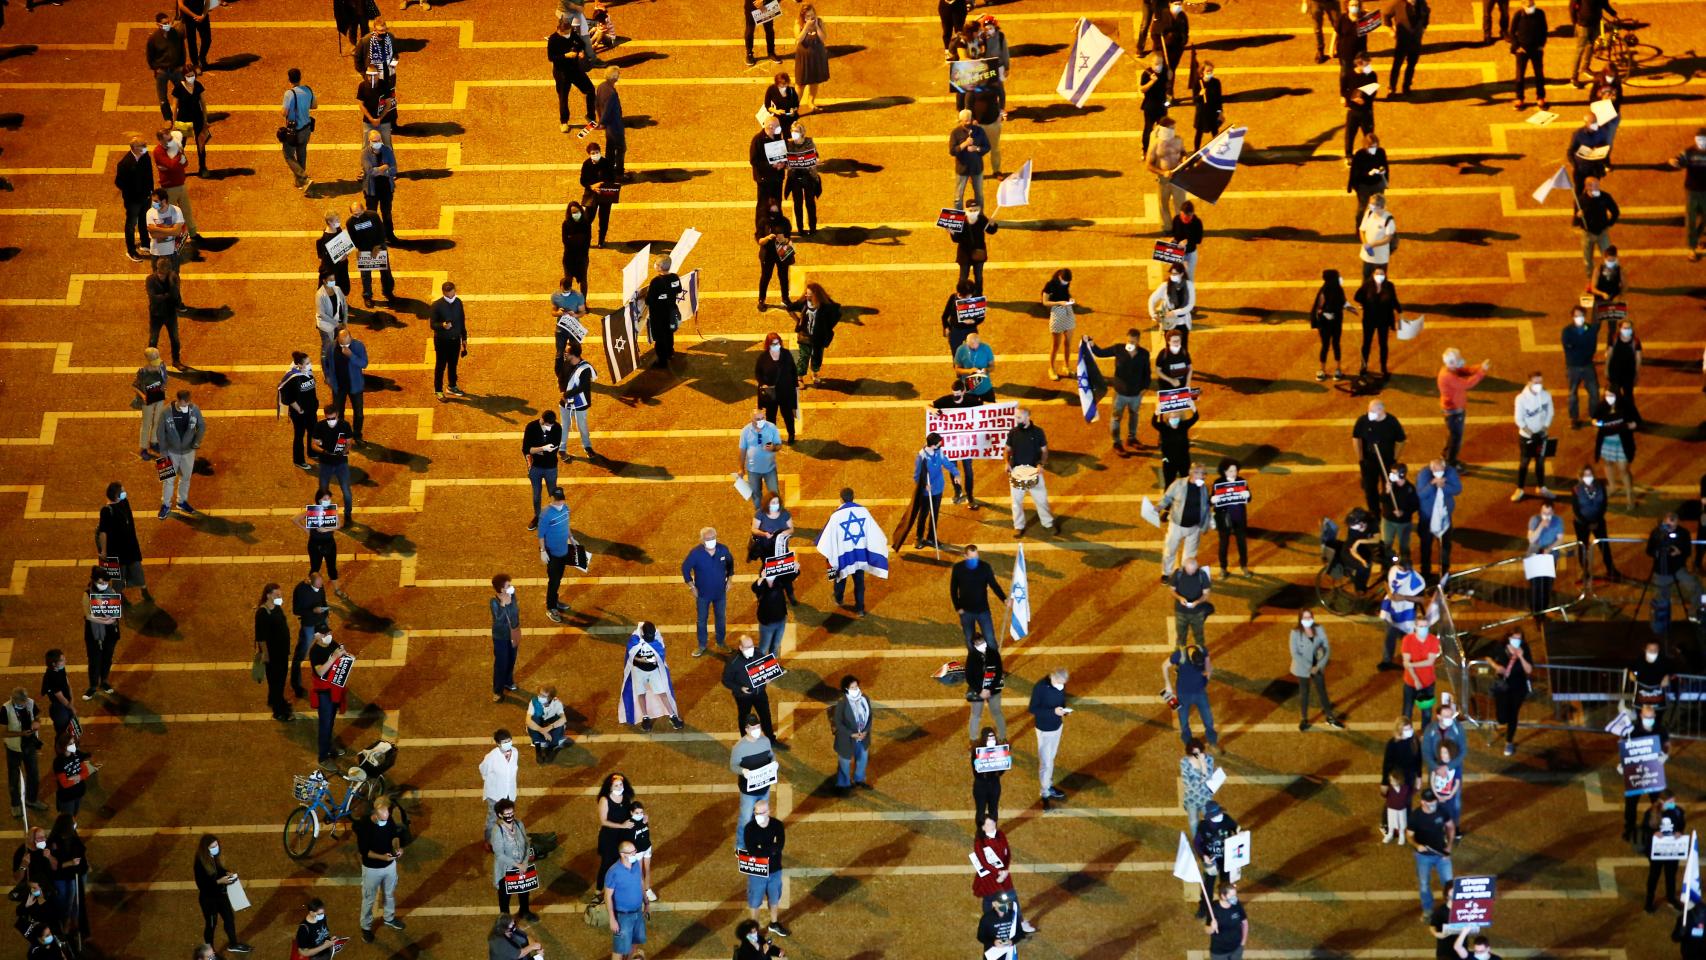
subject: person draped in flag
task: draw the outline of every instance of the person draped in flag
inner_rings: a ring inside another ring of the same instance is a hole
[[[619,722],[623,724],[638,724],[643,732],[650,732],[657,717],[667,717],[675,730],[684,728],[684,722],[680,716],[667,659],[664,641],[653,623],[642,620],[628,639],[622,683],[618,704]]]
[[[842,488],[840,495],[841,504],[825,524],[816,546],[828,566],[828,573],[834,584],[834,597],[837,604],[842,606],[847,582],[852,581],[854,588],[854,616],[862,618],[865,614],[865,572],[870,572],[883,579],[887,579],[889,567],[889,545],[885,535],[867,508],[855,502],[853,488]]]

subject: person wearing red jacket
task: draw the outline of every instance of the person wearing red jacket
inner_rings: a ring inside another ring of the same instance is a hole
[[[971,855],[974,864],[973,894],[980,897],[986,913],[996,898],[1005,895],[1019,910],[1011,876],[1012,860],[1009,842],[993,817],[985,817],[981,823],[979,833],[975,836]],[[1035,933],[1037,929],[1020,914],[1020,928],[1027,934]]]
[[[338,663],[345,656],[351,656],[342,645],[334,640],[329,630],[322,626],[315,630],[314,642],[309,652],[309,659],[312,670],[311,682],[312,700],[316,707],[318,718],[318,760],[323,765],[330,765],[345,752],[337,744],[333,730],[335,717],[346,709],[347,689],[333,682]]]
[[[1444,352],[1437,380],[1440,402],[1447,430],[1447,440],[1441,456],[1447,464],[1461,471],[1462,467],[1459,457],[1466,414],[1466,401],[1468,390],[1479,384],[1490,371],[1490,359],[1479,365],[1467,365],[1460,351],[1453,347]]]

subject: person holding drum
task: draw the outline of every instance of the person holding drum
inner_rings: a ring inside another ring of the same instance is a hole
[[[1043,430],[1032,423],[1030,409],[1020,406],[1016,411],[1017,423],[1009,432],[1007,439],[1007,457],[1012,506],[1012,517],[1016,536],[1023,534],[1027,524],[1024,500],[1027,493],[1031,496],[1044,529],[1052,533],[1058,532],[1056,520],[1049,508],[1043,470],[1048,458],[1047,440]]]

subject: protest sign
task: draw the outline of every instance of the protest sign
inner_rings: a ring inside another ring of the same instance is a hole
[[[1495,878],[1491,876],[1461,876],[1453,879],[1449,898],[1446,931],[1455,931],[1470,927],[1485,927],[1490,925],[1495,891]]]
[[[1659,736],[1654,735],[1628,738],[1620,742],[1620,756],[1626,796],[1636,796],[1659,792],[1665,789],[1667,784]]]
[[[767,653],[753,660],[746,665],[749,686],[755,690],[784,675],[785,671],[778,662],[774,654]]]
[[[1007,434],[1016,424],[1017,401],[1011,401],[974,407],[926,410],[925,432],[942,435],[944,442],[944,453],[952,460],[979,459],[1005,459]]]

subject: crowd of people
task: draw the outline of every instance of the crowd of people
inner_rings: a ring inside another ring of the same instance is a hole
[[[809,2],[796,4],[792,64],[763,89],[749,150],[761,313],[774,278],[794,339],[768,333],[754,362],[755,401],[733,451],[754,512],[744,555],[707,526],[684,552],[679,573],[696,606],[695,659],[716,648],[735,718],[727,766],[739,804],[729,829],[749,913],[734,929],[736,960],[782,957],[786,828],[778,796],[781,751],[767,685],[780,676],[799,572],[778,457],[793,455],[801,393],[816,385],[843,310],[819,282],[791,285],[801,242],[817,238],[822,158],[806,126],[831,75],[830,27]],[[1217,534],[1219,580],[1251,576],[1252,470],[1230,455],[1211,469],[1193,446],[1200,366],[1190,352],[1204,222],[1172,175],[1225,124],[1226,94],[1212,62],[1197,59],[1184,3],[1144,0],[1137,49],[1144,171],[1157,179],[1161,234],[1181,251],[1145,304],[1161,346],[1151,355],[1143,328],[1106,347],[1081,334],[1090,356],[1111,362],[1110,438],[1120,456],[1143,456],[1138,417],[1153,389],[1162,582],[1172,600],[1177,648],[1162,661],[1163,693],[1179,728],[1181,805],[1204,888],[1199,910],[1213,960],[1239,960],[1251,931],[1229,846],[1241,829],[1219,792],[1210,625],[1217,582],[1198,554],[1204,532]],[[314,328],[279,376],[276,404],[292,426],[292,465],[314,475],[312,501],[291,519],[306,537],[307,576],[292,586],[266,582],[254,609],[254,660],[273,719],[289,724],[302,704],[316,714],[318,763],[330,773],[345,771],[352,651],[334,636],[335,598],[354,608],[340,577],[338,540],[357,528],[350,459],[363,453],[368,345],[355,335],[352,272],[361,278],[361,310],[395,303],[394,253],[410,249],[396,229],[401,46],[372,0],[334,0],[340,53],[348,41],[362,126],[359,199],[325,213],[315,248]],[[1492,370],[1447,348],[1435,377],[1446,443],[1412,478],[1405,427],[1375,398],[1351,429],[1362,496],[1346,517],[1336,554],[1361,592],[1382,584],[1383,669],[1403,674],[1380,775],[1382,841],[1412,846],[1422,915],[1445,955],[1488,960],[1488,938],[1448,927],[1433,880],[1448,890],[1463,822],[1466,738],[1460,706],[1442,681],[1441,603],[1451,572],[1455,512],[1473,466],[1462,460],[1468,398]],[[1561,330],[1572,432],[1554,431],[1555,407],[1542,370],[1527,373],[1512,410],[1520,462],[1510,501],[1539,500],[1525,527],[1529,555],[1562,549],[1567,505],[1584,564],[1596,537],[1606,577],[1620,576],[1605,538],[1613,491],[1632,514],[1642,346],[1622,302],[1630,287],[1610,235],[1623,214],[1604,185],[1624,99],[1619,75],[1588,70],[1607,3],[1576,0],[1570,14],[1577,49],[1568,82],[1589,89],[1590,110],[1566,154],[1588,287]],[[189,389],[173,389],[159,339],[165,334],[172,372],[187,373],[180,269],[204,256],[187,177],[208,177],[210,106],[205,83],[219,0],[180,0],[156,21],[142,52],[165,124],[149,142],[136,136],[116,167],[128,259],[148,260],[149,342],[134,380],[139,460],[156,468],[162,489],[157,519],[202,517],[188,497],[203,444],[221,442]],[[547,50],[562,132],[585,157],[562,221],[562,280],[550,299],[558,395],[521,429],[520,443],[545,586],[537,600],[554,624],[574,616],[561,591],[569,569],[587,570],[588,552],[571,526],[568,426],[575,425],[586,462],[598,462],[589,413],[600,375],[585,356],[594,234],[602,249],[628,173],[620,68],[599,60],[618,39],[608,8],[560,0]],[[1360,382],[1377,388],[1390,377],[1387,336],[1406,322],[1394,275],[1402,234],[1387,199],[1392,170],[1376,130],[1375,103],[1410,96],[1431,13],[1427,0],[1394,0],[1370,28],[1358,0],[1309,0],[1318,65],[1336,57],[1361,283],[1350,293],[1338,269],[1326,269],[1308,315],[1320,341],[1317,381],[1345,379],[1340,343],[1347,312],[1361,316]],[[19,687],[3,705],[14,817],[45,813],[39,755],[50,748],[56,821],[32,828],[14,859],[18,921],[32,960],[67,960],[89,945],[86,849],[76,821],[85,791],[102,766],[87,748],[65,654],[48,650],[38,700]],[[997,352],[984,336],[986,271],[1002,225],[984,212],[986,174],[1000,181],[1011,49],[996,15],[970,16],[972,0],[939,0],[944,60],[986,65],[954,93],[952,232],[958,275],[941,315],[949,390],[931,410],[995,404]],[[1021,906],[999,804],[1013,755],[1002,698],[1014,594],[969,543],[946,576],[965,651],[939,675],[965,688],[973,815],[968,838],[978,942],[992,957],[1039,932]],[[478,767],[497,916],[488,935],[492,960],[539,956],[539,870],[558,840],[521,819],[521,756],[509,727],[498,727]],[[608,926],[614,960],[643,956],[655,890],[652,821],[635,782],[619,770],[604,777],[595,798],[597,870],[586,885],[588,918]],[[145,559],[124,484],[107,486],[85,591],[86,702],[116,696],[111,674],[132,589],[152,605]],[[568,709],[548,682],[525,694],[516,674],[524,622],[514,576],[491,576],[492,704],[517,707],[538,767],[573,744]],[[401,932],[397,869],[413,839],[402,800],[375,790],[355,816],[361,940],[372,944],[379,925]],[[641,734],[686,728],[663,635],[644,620],[623,643],[618,722]],[[840,607],[866,615],[866,573],[887,577],[888,543],[849,488],[817,540]],[[1029,529],[1028,496],[1043,530],[1058,537],[1066,522],[1049,504],[1050,443],[1022,405],[1001,441],[1015,537]],[[939,532],[943,500],[978,511],[973,460],[950,457],[942,434],[929,433],[914,463],[916,549],[952,549]],[[883,704],[845,672],[827,709],[837,793],[869,790],[872,740]],[[1051,665],[1028,689],[1041,810],[1069,801],[1055,765],[1074,708],[1067,668]],[[1297,684],[1300,730],[1346,723],[1327,691],[1328,627],[1308,605],[1289,628],[1289,675]],[[1483,42],[1506,41],[1515,60],[1515,107],[1525,110],[1528,72],[1545,111],[1546,13],[1528,0],[1512,15],[1503,0],[1483,5]],[[220,924],[230,953],[246,953],[231,907],[238,879],[212,834],[197,840],[192,873],[205,926],[193,960],[209,960]],[[437,402],[461,400],[471,315],[448,280],[428,309]],[[1652,584],[1693,608],[1703,554],[1673,511],[1646,538]],[[281,154],[298,191],[320,198],[308,165],[320,98],[293,67],[279,103]],[[658,369],[673,371],[684,289],[669,256],[658,257],[637,301]],[[1521,627],[1489,656],[1505,757],[1514,754],[1521,710],[1538,667]],[[1037,298],[1050,323],[1049,379],[1072,378],[1078,305],[1068,267],[1054,271]],[[1684,814],[1668,790],[1625,806],[1625,838],[1639,845],[1683,831]],[[1684,171],[1690,260],[1706,227],[1706,127],[1669,164]],[[305,903],[291,956],[328,958],[348,941],[333,934],[326,897]],[[728,607],[742,564],[761,564],[751,582],[758,628],[728,641]],[[760,28],[774,63],[780,3],[742,3],[746,66]],[[1633,684],[1665,690],[1676,673],[1660,642],[1630,671]],[[1546,465],[1560,457],[1585,464],[1565,497],[1548,485]],[[1379,92],[1369,37],[1391,32],[1389,91]],[[1646,909],[1662,876],[1676,905],[1675,862],[1651,860]],[[1646,705],[1631,718],[1630,730],[1670,739],[1658,712]],[[1551,576],[1529,581],[1535,617],[1554,609]],[[1174,109],[1189,103],[1195,143],[1188,152]],[[1701,925],[1677,927],[1687,953]]]

